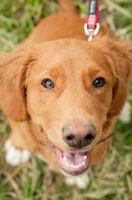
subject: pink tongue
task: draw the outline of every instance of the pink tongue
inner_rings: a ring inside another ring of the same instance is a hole
[[[56,147],[54,147],[54,151],[56,155],[56,158],[57,162],[62,169],[68,173],[72,175],[78,175],[82,173],[88,169],[90,162],[90,152],[77,152],[73,153],[67,152],[61,150]]]
[[[83,162],[84,160],[85,153],[79,152],[74,153],[64,152],[63,150],[62,155],[64,159],[65,156],[67,161],[70,165],[71,164],[77,165]]]

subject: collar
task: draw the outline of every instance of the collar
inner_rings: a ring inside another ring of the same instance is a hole
[[[109,134],[107,137],[102,139],[103,140],[98,141],[97,145],[106,141],[106,140],[114,135],[114,131],[113,133]]]

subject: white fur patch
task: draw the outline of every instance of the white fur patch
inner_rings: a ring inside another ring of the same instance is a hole
[[[13,166],[18,166],[19,164],[27,162],[30,158],[31,157],[31,153],[27,150],[26,149],[22,150],[20,150],[14,147],[11,142],[12,141],[8,140],[5,142],[5,146],[6,156],[5,158],[7,163]]]
[[[87,188],[88,185],[90,181],[89,180],[88,174],[86,173],[85,173],[81,175],[76,177],[66,177],[65,182],[66,180],[66,183],[73,186],[77,186],[78,188],[83,189]]]
[[[131,106],[129,102],[126,102],[121,112],[121,114],[119,118],[122,122],[130,122],[131,118]]]

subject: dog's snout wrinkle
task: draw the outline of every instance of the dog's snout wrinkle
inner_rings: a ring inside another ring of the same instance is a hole
[[[81,124],[77,125],[73,123],[74,124],[68,124],[62,128],[62,137],[65,142],[70,146],[73,147],[80,148],[90,145],[96,136],[97,133],[96,130],[95,126],[90,124]]]

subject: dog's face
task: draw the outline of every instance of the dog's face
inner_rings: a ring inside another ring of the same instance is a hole
[[[31,48],[31,53],[27,57],[24,62],[19,79],[19,85],[21,92],[19,102],[23,100],[23,106],[20,108],[15,108],[20,112],[17,118],[24,120],[29,113],[29,115],[34,123],[41,127],[43,136],[46,137],[48,143],[52,150],[55,154],[56,160],[61,169],[72,175],[78,175],[85,171],[89,166],[93,156],[98,149],[96,147],[101,138],[106,137],[110,132],[116,119],[120,112],[126,99],[127,87],[130,70],[130,59],[127,47],[121,44],[117,46],[105,44],[107,40],[103,42],[98,41],[88,42],[73,40],[60,40],[39,45]],[[13,117],[13,113],[9,114],[5,111],[7,115]],[[121,45],[125,48],[120,51]],[[3,102],[3,110],[6,107]],[[103,155],[99,155],[101,158]]]
[[[107,115],[109,112],[113,95],[113,88],[115,81],[115,75],[106,56],[102,55],[102,57],[98,56],[97,50],[84,45],[85,44],[79,45],[77,41],[75,45],[65,41],[62,47],[59,43],[54,47],[46,52],[42,52],[36,62],[32,63],[27,72],[26,86],[27,90],[27,109],[33,121],[42,127],[44,133],[51,144],[53,151],[55,152],[57,161],[61,168],[72,174],[79,174],[85,170],[86,170],[89,164],[90,154],[91,149],[95,146],[101,137],[103,128],[107,119]]]

